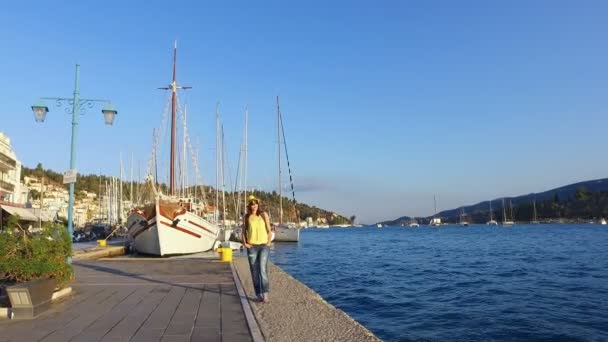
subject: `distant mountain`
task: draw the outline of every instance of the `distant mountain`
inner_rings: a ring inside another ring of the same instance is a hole
[[[506,209],[508,213],[510,201],[513,208],[515,221],[531,221],[533,214],[533,201],[536,201],[537,217],[542,220],[556,219],[579,220],[587,220],[602,217],[608,217],[608,178],[580,182],[538,193],[534,193],[513,197],[504,197]],[[437,214],[445,222],[457,223],[463,207],[469,221],[475,223],[484,223],[489,220],[489,200],[472,205],[442,211]],[[500,221],[503,213],[502,202],[503,198],[492,199],[493,218]],[[403,216],[393,220],[385,221],[380,223],[388,225],[397,225],[406,224],[412,219],[408,216]],[[432,216],[417,218],[422,223],[427,223]]]

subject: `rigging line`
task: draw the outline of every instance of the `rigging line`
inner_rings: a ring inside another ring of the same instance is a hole
[[[242,171],[241,166],[243,147],[243,146],[242,142],[240,147],[239,154],[239,158],[237,163],[236,178],[234,186],[233,195],[235,199],[236,203],[235,204],[235,215],[237,219],[237,222],[240,217],[239,208],[240,210],[240,203],[241,197],[240,199],[241,183],[241,173]]]
[[[231,169],[229,160],[225,160],[225,164],[227,165],[228,173],[229,185],[229,189],[233,188],[232,179]],[[223,124],[222,127],[222,145],[224,156],[227,155],[227,149],[226,145],[224,141],[224,135]],[[235,207],[235,215],[237,215],[238,209],[234,192],[232,198],[233,199],[233,203]]]
[[[195,153],[188,131],[187,124],[184,124],[184,134],[186,142],[187,147],[190,151],[190,155],[194,168],[196,181],[201,185],[203,181],[203,177],[200,174],[200,170],[198,161],[199,159],[197,155],[198,151]],[[181,107],[181,103],[179,99],[180,98],[176,93],[176,105],[178,113],[182,119],[184,123],[186,122],[185,118],[185,114]],[[206,196],[203,190],[203,202],[206,203]]]
[[[167,124],[169,116],[169,111],[171,104],[171,96],[169,95],[167,99],[167,103],[161,121],[161,125],[157,133],[157,139],[156,152],[157,162],[162,159],[163,153],[164,152],[162,148],[163,144],[169,130]],[[162,160],[161,164],[165,164]],[[160,180],[156,180],[161,184]]]

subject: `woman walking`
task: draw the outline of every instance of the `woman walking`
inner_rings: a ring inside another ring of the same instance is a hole
[[[269,283],[268,270],[269,246],[271,239],[271,229],[268,214],[260,209],[260,200],[253,195],[249,195],[247,205],[247,213],[245,217],[242,232],[242,240],[243,244],[247,249],[248,259],[252,276],[255,292],[258,299],[264,303],[268,302]]]

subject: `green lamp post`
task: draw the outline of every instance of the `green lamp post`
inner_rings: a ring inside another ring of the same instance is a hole
[[[71,153],[70,156],[70,173],[76,175],[75,162],[76,137],[78,121],[78,115],[85,112],[85,107],[92,108],[95,103],[101,102],[106,104],[102,110],[104,121],[106,125],[112,125],[117,114],[118,113],[109,100],[87,99],[81,99],[79,92],[79,71],[80,65],[76,64],[74,93],[72,98],[63,98],[43,97],[41,100],[31,107],[36,122],[43,123],[49,110],[42,100],[56,100],[57,107],[66,106],[65,112],[72,115]],[[73,217],[74,195],[75,177],[69,181],[69,195],[68,218],[68,233],[71,240],[73,233]],[[68,263],[71,263],[71,258],[68,258]],[[72,105],[71,109],[67,106]]]

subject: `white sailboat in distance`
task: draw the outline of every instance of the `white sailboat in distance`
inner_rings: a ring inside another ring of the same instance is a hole
[[[282,116],[279,104],[279,98],[277,95],[277,124],[278,146],[278,174],[279,196],[279,223],[275,228],[275,237],[274,241],[279,242],[298,242],[300,235],[300,228],[294,223],[283,223],[282,179],[281,156],[281,142],[285,143],[285,150],[288,166],[289,168],[289,159],[287,153],[286,145],[284,137],[284,132],[282,122]],[[289,169],[291,187],[294,204],[295,202],[295,193],[293,187],[293,183],[291,180],[291,172]]]
[[[497,226],[498,224],[498,222],[497,221],[493,219],[493,211],[492,206],[492,202],[490,199],[489,203],[489,207],[490,219],[486,224],[491,226],[492,225]]]

